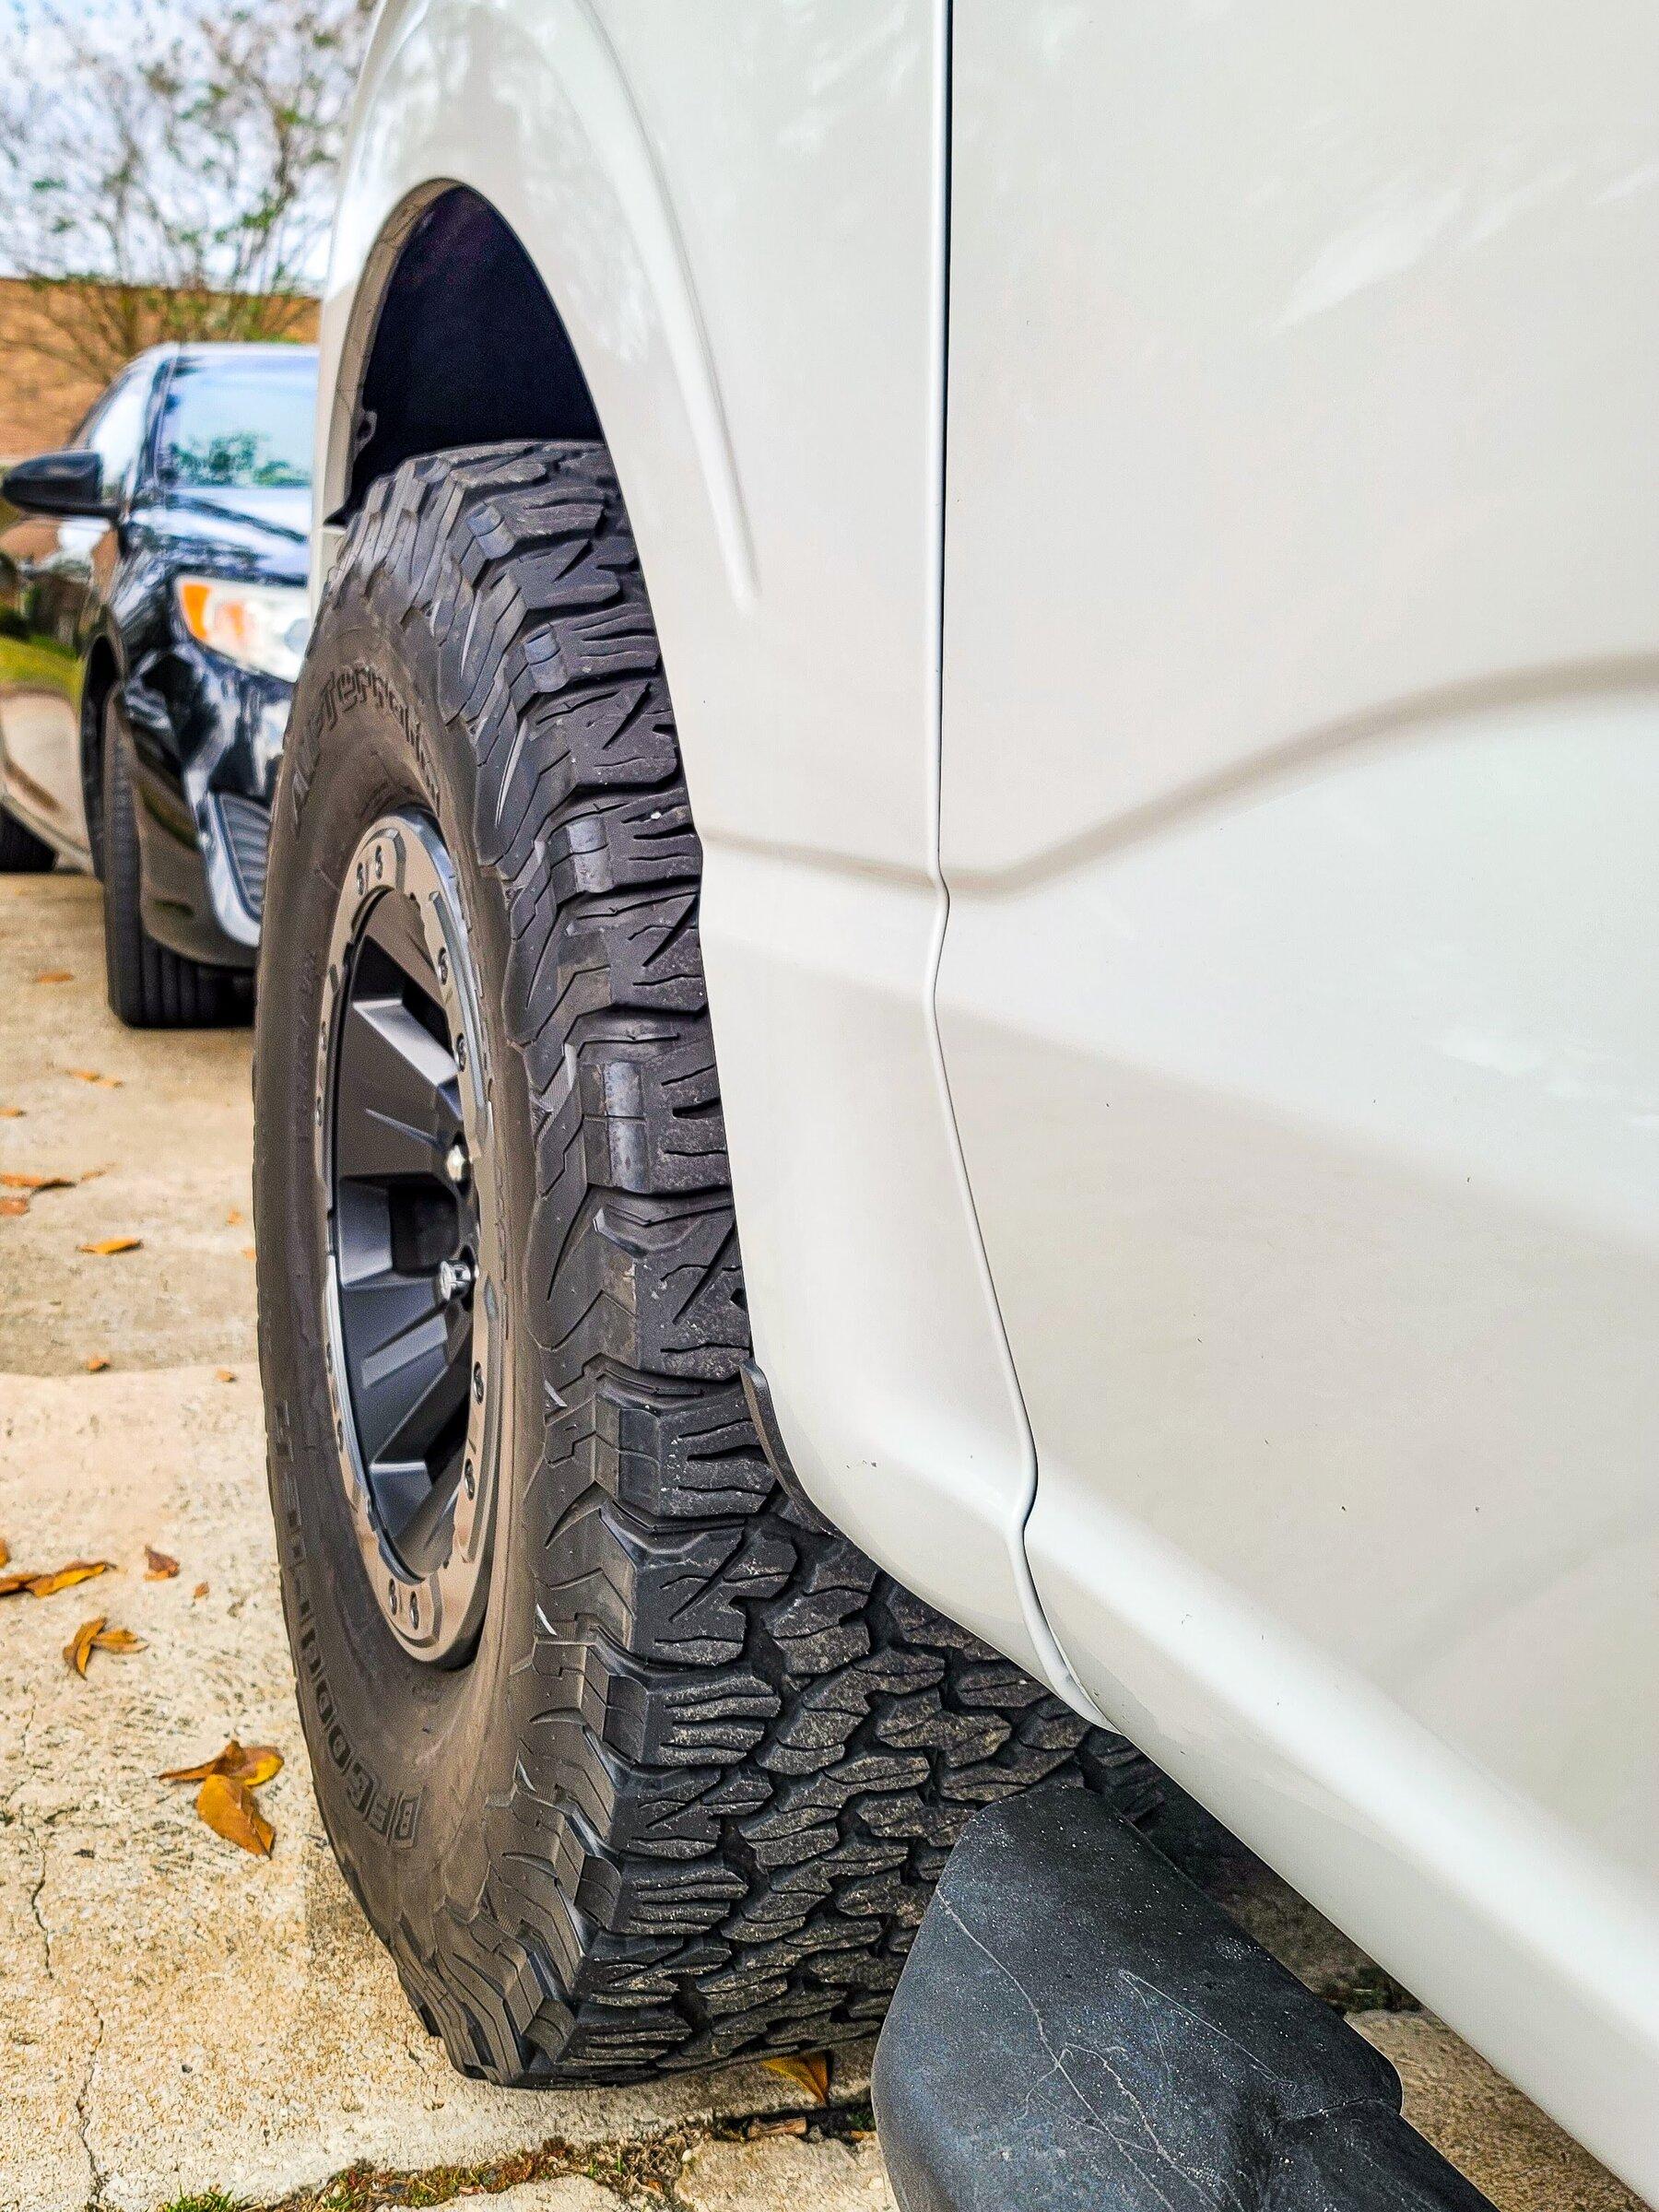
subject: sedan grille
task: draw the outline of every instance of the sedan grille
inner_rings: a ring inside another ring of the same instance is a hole
[[[258,802],[235,794],[220,794],[218,802],[231,868],[243,902],[255,922],[263,917],[270,819],[268,808]]]

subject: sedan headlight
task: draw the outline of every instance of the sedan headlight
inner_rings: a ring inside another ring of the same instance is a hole
[[[200,643],[247,667],[290,683],[297,678],[309,631],[307,596],[304,589],[191,577],[178,580],[177,597],[184,627]]]

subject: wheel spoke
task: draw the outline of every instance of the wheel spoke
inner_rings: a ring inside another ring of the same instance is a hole
[[[400,1464],[380,1463],[375,1469],[374,1490],[376,1515],[380,1526],[405,1563],[410,1563],[410,1535],[432,1496],[432,1486],[425,1463],[418,1461]]]
[[[400,1000],[387,996],[358,1000],[349,1006],[340,1041],[335,1152],[336,1173],[344,1179],[383,1182],[412,1174],[441,1178],[443,1155],[462,1127],[455,1061]]]
[[[459,1486],[461,1452],[451,1453],[447,1465],[435,1479],[429,1480],[424,1462],[419,1470],[422,1488],[398,1528],[389,1531],[406,1565],[420,1569],[433,1553],[447,1550],[444,1524],[453,1508]]]
[[[399,971],[414,979],[429,997],[438,998],[438,981],[419,923],[414,900],[407,896],[389,893],[375,900],[361,931],[364,941],[378,947]]]
[[[389,1434],[381,1451],[394,1461],[417,1456],[426,1463],[434,1446],[465,1403],[468,1381],[467,1361],[456,1354],[453,1332],[446,1331],[441,1365],[435,1358],[428,1370],[420,1394],[410,1402],[400,1422]]]
[[[362,1458],[368,1466],[422,1457],[463,1398],[466,1383],[464,1331],[457,1329],[454,1309],[441,1300],[432,1276],[404,1276],[389,1269],[354,1281],[340,1280],[340,1302],[347,1353],[354,1376],[353,1402]]]

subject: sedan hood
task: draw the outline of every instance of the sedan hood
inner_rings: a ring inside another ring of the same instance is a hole
[[[307,564],[311,499],[309,490],[179,488],[158,494],[145,503],[141,524],[159,540],[171,541],[181,559],[216,555],[253,575],[276,581],[304,581]]]

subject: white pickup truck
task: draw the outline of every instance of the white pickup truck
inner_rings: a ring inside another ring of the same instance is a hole
[[[417,2005],[463,2068],[505,2083],[594,2081],[857,2037],[878,2021],[943,1862],[976,1806],[1069,1780],[1134,1821],[1158,1763],[1641,2191],[1659,2187],[1659,14],[1636,0],[385,0],[353,120],[323,323],[315,620],[278,787],[259,988],[257,1236],[272,1477],[303,1718],[335,1848]]]

